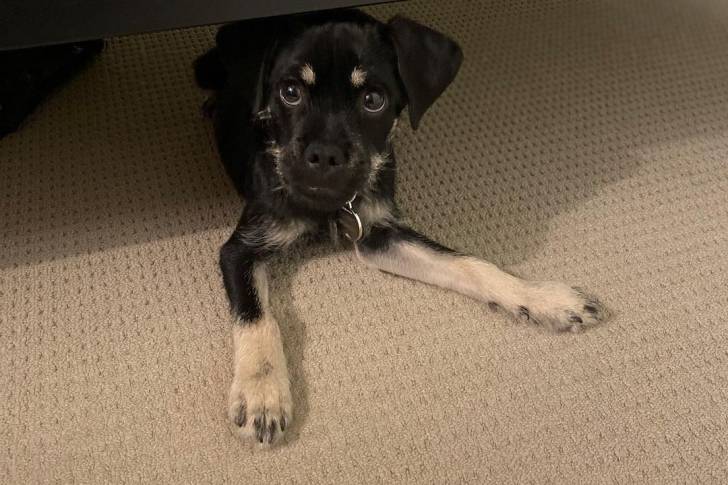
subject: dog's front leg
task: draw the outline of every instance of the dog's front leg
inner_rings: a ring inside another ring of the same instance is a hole
[[[266,260],[270,255],[294,241],[305,229],[302,225],[294,222],[278,222],[263,216],[244,213],[236,230],[220,251],[220,263],[226,289],[234,319],[233,337],[234,377],[230,388],[228,414],[236,434],[243,438],[253,438],[259,442],[270,444],[283,434],[292,419],[292,401],[286,359],[283,349],[279,327],[269,308]]]
[[[604,318],[604,310],[596,300],[588,297],[578,290],[562,283],[546,281],[527,281],[509,274],[490,263],[473,257],[460,254],[441,245],[402,225],[395,224],[387,226],[375,226],[365,238],[356,245],[357,255],[368,265],[381,270],[456,291],[494,306],[500,307],[517,317],[556,330],[575,330],[598,323]]]

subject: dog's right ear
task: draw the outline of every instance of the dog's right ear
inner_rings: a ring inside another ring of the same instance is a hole
[[[218,47],[213,47],[194,61],[194,70],[196,83],[200,88],[210,90],[219,90],[223,88],[226,82],[227,76],[227,71],[220,57],[220,53]]]
[[[412,127],[416,130],[423,115],[454,79],[463,60],[463,53],[458,44],[444,34],[402,16],[396,16],[387,23],[396,53],[399,73],[408,97],[408,110]]]

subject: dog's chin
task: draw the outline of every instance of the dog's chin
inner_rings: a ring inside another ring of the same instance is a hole
[[[325,187],[316,187],[303,185],[291,187],[289,200],[298,206],[305,209],[321,213],[327,213],[334,212],[341,208],[354,197],[357,191],[351,190],[342,190]]]

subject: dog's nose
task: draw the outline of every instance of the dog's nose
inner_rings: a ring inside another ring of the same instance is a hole
[[[313,142],[307,147],[304,153],[304,159],[309,168],[321,171],[326,171],[330,169],[340,167],[346,164],[346,158],[342,149],[335,145]]]

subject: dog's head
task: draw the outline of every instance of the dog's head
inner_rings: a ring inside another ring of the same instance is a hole
[[[385,24],[361,13],[349,12],[336,14],[327,13],[283,18],[268,23],[267,32],[260,32],[257,43],[264,37],[266,46],[257,80],[253,116],[265,126],[266,142],[282,188],[291,200],[312,210],[324,212],[336,210],[357,193],[374,190],[379,172],[387,168],[391,137],[401,111],[408,106],[411,125],[416,128],[425,112],[453,80],[462,61],[462,53],[457,44],[444,35],[408,19],[397,17]]]

